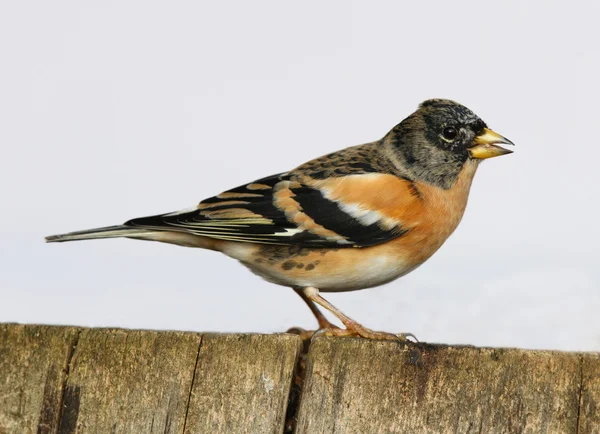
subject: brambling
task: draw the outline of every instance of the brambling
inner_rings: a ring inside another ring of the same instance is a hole
[[[481,160],[513,152],[497,145],[513,145],[509,140],[489,129],[484,122],[469,109],[451,100],[433,99],[422,103],[416,111],[397,125],[380,140],[331,153],[303,164],[292,170],[257,180],[204,200],[192,209],[129,220],[125,224],[46,237],[47,242],[54,242],[121,237],[162,242],[219,251],[237,260],[267,281],[292,288],[302,297],[318,320],[320,329],[331,335],[352,335],[377,339],[397,339],[398,335],[370,330],[348,317],[322,297],[320,293],[358,290],[385,284],[412,271],[434,254],[457,227],[464,213],[472,181]],[[320,305],[338,318],[346,328],[338,328],[329,322],[316,305]]]

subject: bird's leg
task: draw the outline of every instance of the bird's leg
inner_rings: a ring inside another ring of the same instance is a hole
[[[310,300],[304,293],[302,289],[298,288],[293,288],[294,290],[302,299],[307,305],[317,320],[319,325],[319,329],[336,329],[341,330],[336,326],[329,321],[325,316],[318,308],[313,301]],[[294,327],[290,329],[289,328],[288,332],[298,334],[304,340],[311,339],[315,332],[315,330],[305,330],[299,327]]]
[[[308,298],[303,291],[303,289],[298,288],[294,288],[294,290],[302,299],[307,305],[313,314],[316,318],[318,322],[320,329],[339,328],[331,323],[325,316],[318,308],[315,304],[315,302]]]
[[[398,340],[405,341],[408,337],[412,337],[417,340],[413,334],[409,333],[398,334],[398,335],[385,332],[380,332],[371,330],[363,326],[352,319],[335,307],[320,295],[318,289],[313,287],[302,288],[303,295],[309,300],[323,307],[336,316],[346,327],[346,329],[324,327],[324,332],[326,335],[339,336],[358,336],[369,339],[392,340]]]

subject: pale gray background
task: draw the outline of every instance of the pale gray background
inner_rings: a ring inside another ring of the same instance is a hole
[[[230,1],[224,2],[76,1],[4,1],[0,2],[0,321],[190,330],[277,332],[294,325],[310,327],[315,323],[303,303],[291,290],[265,283],[229,258],[211,252],[125,239],[51,245],[43,244],[43,235],[120,223],[130,218],[186,208],[211,195],[265,175],[287,170],[309,159],[337,149],[377,139],[429,97],[448,97],[464,103],[517,145],[515,154],[486,162],[477,175],[463,223],[433,259],[408,276],[378,289],[329,296],[332,302],[371,328],[413,332],[424,341],[600,351],[600,273],[598,265],[599,129],[599,2],[468,2]]]

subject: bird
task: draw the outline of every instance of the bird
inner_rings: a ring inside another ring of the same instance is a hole
[[[513,153],[501,145],[514,145],[511,141],[490,129],[482,119],[465,106],[447,99],[430,99],[421,103],[415,111],[395,126],[381,139],[328,154],[304,163],[292,170],[265,177],[205,199],[191,209],[132,219],[123,224],[45,237],[47,242],[59,242],[123,237],[140,240],[148,240],[216,251],[235,259],[268,282],[292,288],[304,301],[317,319],[319,331],[332,336],[355,336],[370,339],[406,339],[411,333],[394,334],[370,329],[345,314],[326,300],[320,293],[361,290],[388,283],[415,270],[435,253],[455,230],[463,217],[474,176],[482,160]],[[332,324],[318,306],[339,318],[344,328]]]

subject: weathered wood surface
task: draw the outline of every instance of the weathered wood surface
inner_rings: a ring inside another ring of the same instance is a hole
[[[9,325],[0,324],[0,434],[14,433],[25,434],[35,433],[42,434],[56,433],[60,415],[60,408],[69,360],[78,335],[78,329],[70,327],[56,327]]]
[[[182,433],[196,359],[202,336],[198,334],[191,333],[90,329],[85,329],[81,333],[72,359],[64,397],[60,433],[121,433],[125,434],[150,433]]]
[[[301,346],[300,338],[292,335],[236,335],[101,329],[80,329],[60,327],[0,324],[0,434],[36,433],[43,434],[108,433],[114,434],[169,433],[188,433],[283,432],[287,403]]]
[[[596,356],[546,351],[530,351],[511,349],[483,349],[471,347],[447,347],[422,344],[403,348],[391,342],[368,342],[356,339],[347,340],[343,345],[330,338],[321,338],[312,343],[308,358],[297,432],[302,433],[326,432],[331,433],[386,433],[390,432],[413,433],[599,433],[597,406],[600,401],[598,377],[599,361]]]
[[[582,377],[580,403],[580,416],[579,433],[589,433],[600,434],[600,354],[587,354],[582,357]]]
[[[226,432],[231,433],[281,433],[284,427],[287,405],[296,364],[301,351],[301,341],[297,336],[289,335],[270,336],[260,335],[213,335],[204,335],[191,396],[185,434]]]
[[[316,337],[305,355],[297,335],[208,334],[0,324],[0,434],[147,433],[281,433],[295,427],[297,433],[448,433],[600,433],[600,355],[507,349],[488,349],[417,344],[405,346],[390,342],[374,342],[351,338]]]

